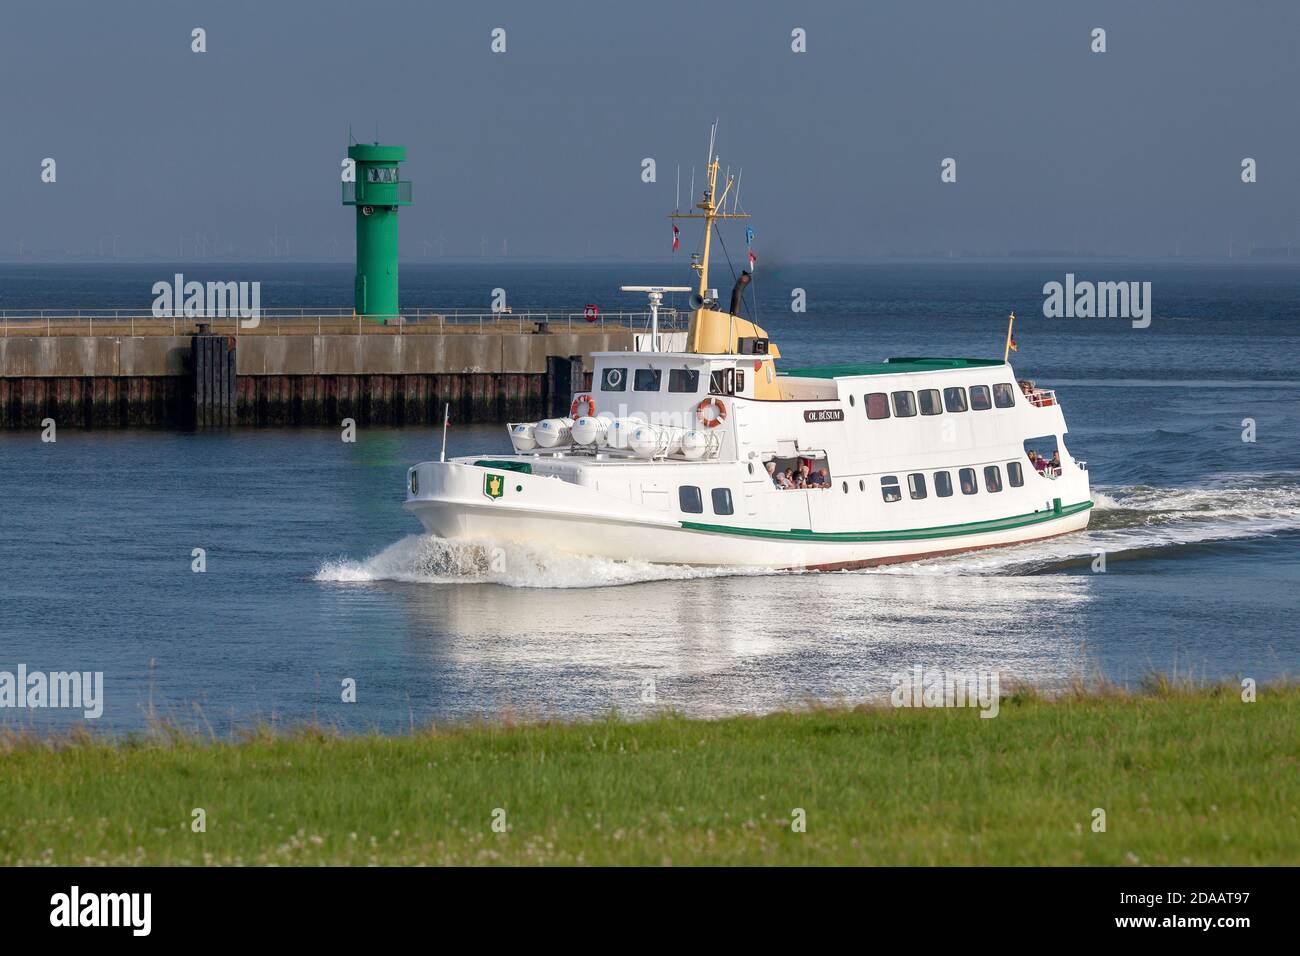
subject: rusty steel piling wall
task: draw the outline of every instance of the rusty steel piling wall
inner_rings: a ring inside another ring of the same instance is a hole
[[[335,426],[346,417],[362,425],[438,425],[448,402],[454,422],[524,421],[567,412],[570,396],[589,382],[592,352],[625,350],[632,346],[631,332],[608,331],[558,334],[486,333],[395,335],[217,335],[121,337],[25,336],[0,339],[0,429],[30,429],[49,417],[61,426],[92,428],[150,427]]]

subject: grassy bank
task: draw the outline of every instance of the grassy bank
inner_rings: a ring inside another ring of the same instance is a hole
[[[1236,689],[1006,699],[996,719],[981,719],[975,710],[828,710],[709,722],[667,717],[645,722],[466,727],[398,738],[342,737],[312,732],[226,743],[180,739],[117,744],[89,739],[57,743],[10,737],[0,759],[0,863],[285,864],[533,863],[746,864],[1300,864],[1300,687],[1261,689],[1257,703],[1243,703]],[[192,832],[192,809],[206,810],[206,833]],[[806,811],[806,833],[791,832],[794,809]],[[1092,832],[1094,807],[1106,812],[1106,833]],[[493,810],[504,809],[508,832],[493,832]]]

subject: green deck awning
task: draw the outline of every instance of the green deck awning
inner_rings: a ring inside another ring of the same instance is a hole
[[[781,375],[829,379],[858,376],[939,371],[949,369],[996,367],[1006,363],[993,359],[922,357],[891,357],[884,362],[826,365],[782,370]]]

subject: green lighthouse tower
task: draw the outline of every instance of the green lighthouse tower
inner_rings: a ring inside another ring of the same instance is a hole
[[[405,147],[375,144],[354,144],[348,148],[348,157],[355,161],[355,183],[343,182],[343,204],[356,206],[356,272],[354,284],[354,309],[357,314],[386,319],[398,317],[398,206],[411,204],[411,183],[400,180],[398,164],[406,159]]]

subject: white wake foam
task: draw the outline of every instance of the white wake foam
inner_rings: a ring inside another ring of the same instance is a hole
[[[1148,552],[1206,543],[1258,538],[1300,529],[1300,488],[1289,475],[1276,474],[1222,475],[1210,479],[1206,488],[1166,488],[1143,486],[1093,488],[1095,506],[1088,531],[1011,547],[971,553],[881,569],[893,573],[1020,573],[1081,560],[1091,560],[1099,550],[1111,557],[1129,552]]]
[[[324,562],[313,578],[318,582],[357,583],[384,581],[429,584],[496,584],[510,587],[555,589],[600,587],[664,580],[679,580],[771,572],[749,569],[714,569],[658,564],[636,560],[616,560],[588,555],[567,554],[518,543],[451,541],[429,535],[411,535],[385,548],[381,553],[361,561],[337,559]]]

